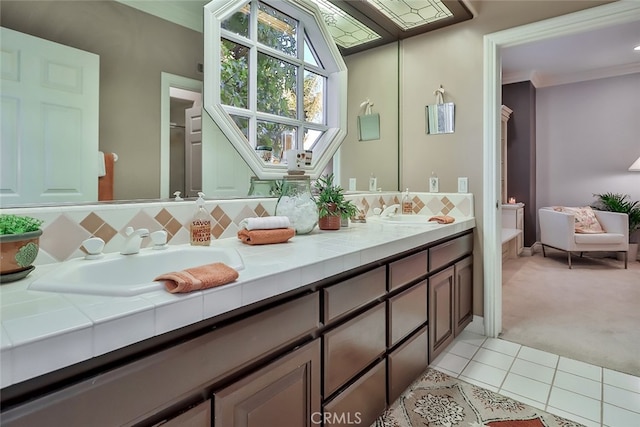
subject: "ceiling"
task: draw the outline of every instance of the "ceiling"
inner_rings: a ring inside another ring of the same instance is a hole
[[[503,84],[531,80],[536,87],[543,87],[622,75],[640,72],[640,51],[634,51],[634,47],[640,45],[640,21],[617,25],[506,48],[501,50],[503,79]]]
[[[307,0],[317,4],[342,55],[345,56],[467,20],[472,19],[473,14],[464,0]],[[133,7],[203,33],[202,8],[211,0],[174,0],[156,1],[134,0],[116,0]],[[390,18],[394,18],[410,28],[404,29]]]
[[[632,49],[640,43],[640,21],[632,22],[502,49],[503,84],[530,80],[538,87],[542,87],[640,72],[640,52]],[[440,0],[452,12],[454,16],[403,30],[365,0],[323,0],[346,12],[380,36],[365,43],[348,47],[337,45],[344,56],[473,18],[473,14],[467,6],[465,0]],[[202,8],[209,0],[184,0],[164,1],[118,0],[124,3],[161,17],[202,32]],[[414,5],[420,5],[411,12],[418,13],[427,0],[376,0],[380,3]],[[332,19],[326,13],[324,19]]]

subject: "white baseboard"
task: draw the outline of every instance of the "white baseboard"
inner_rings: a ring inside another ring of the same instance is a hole
[[[523,251],[523,255],[527,256],[531,256],[535,254],[536,253],[542,253],[542,244],[539,242],[534,242],[534,244],[530,247],[524,247]]]

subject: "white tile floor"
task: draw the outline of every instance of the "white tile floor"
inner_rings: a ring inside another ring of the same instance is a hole
[[[546,411],[581,423],[589,427],[640,427],[640,378],[608,369],[592,365],[499,339],[489,338],[465,331],[429,366],[449,375],[501,394]]]

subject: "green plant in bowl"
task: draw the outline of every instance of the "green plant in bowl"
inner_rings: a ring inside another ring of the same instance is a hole
[[[12,214],[0,214],[0,282],[8,282],[20,279],[26,277],[34,268],[32,265],[36,258],[39,250],[39,238],[42,234],[41,226],[44,221],[32,217]]]
[[[324,229],[336,230],[340,228],[340,219],[347,219],[355,216],[358,212],[357,207],[350,201],[345,199],[344,192],[342,187],[334,183],[334,175],[330,174],[319,177],[314,183],[314,187],[317,192],[316,197],[316,202],[319,213],[319,228]]]

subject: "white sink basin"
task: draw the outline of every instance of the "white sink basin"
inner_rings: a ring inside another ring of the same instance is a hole
[[[239,271],[245,267],[239,252],[231,248],[181,246],[170,246],[164,250],[142,249],[139,254],[123,255],[116,253],[105,254],[102,258],[95,260],[88,260],[81,258],[71,260],[61,263],[59,267],[44,274],[29,285],[29,289],[33,290],[115,296],[132,296],[160,289],[165,285],[152,279],[162,274],[210,263],[221,262]]]
[[[396,214],[396,215],[385,217],[373,216],[367,217],[367,221],[372,221],[372,222],[389,224],[406,225],[419,225],[429,227],[439,227],[444,225],[440,224],[434,221],[428,221],[431,216],[421,215],[406,215]]]

